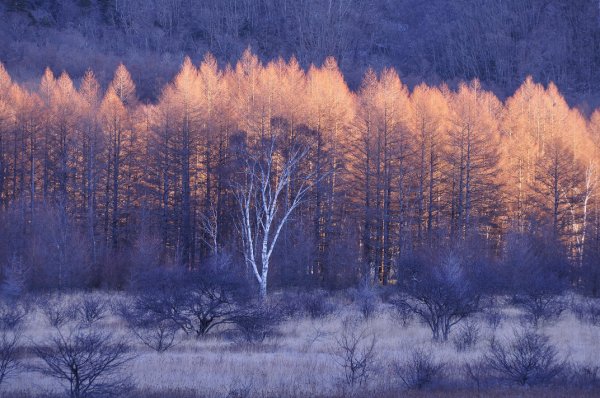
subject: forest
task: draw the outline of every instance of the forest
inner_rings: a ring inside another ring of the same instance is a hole
[[[600,112],[600,5],[597,1],[519,0],[296,0],[7,0],[0,7],[0,398],[205,398],[462,396],[519,397],[594,397],[600,393]]]
[[[160,266],[207,269],[248,276],[272,263],[271,283],[276,287],[304,286],[342,288],[364,281],[393,285],[419,256],[455,250],[494,278],[506,271],[517,246],[542,263],[551,258],[556,272],[568,278],[571,284],[595,295],[599,289],[597,265],[600,252],[600,210],[597,198],[600,127],[600,110],[588,117],[568,105],[554,84],[543,86],[528,77],[514,94],[502,102],[476,80],[460,84],[456,90],[422,84],[409,91],[393,69],[366,73],[358,91],[350,91],[333,57],[304,71],[294,58],[263,63],[248,50],[236,64],[221,69],[209,53],[197,67],[187,58],[175,78],[163,88],[158,102],[139,102],[129,71],[121,64],[108,88],[103,91],[91,71],[76,85],[65,72],[57,77],[48,68],[34,89],[23,88],[0,68],[0,189],[3,278],[6,284],[17,282],[25,289],[124,287],[138,271]]]

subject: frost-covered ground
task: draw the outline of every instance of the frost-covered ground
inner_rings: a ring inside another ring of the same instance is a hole
[[[280,327],[278,336],[269,338],[259,345],[232,341],[217,331],[202,339],[179,335],[176,346],[166,352],[159,354],[144,346],[132,336],[119,318],[111,314],[95,325],[129,337],[137,356],[128,366],[140,396],[188,397],[199,396],[221,397],[282,396],[345,396],[352,393],[367,396],[373,391],[388,392],[391,397],[404,389],[393,364],[407,359],[416,347],[432,353],[438,361],[445,363],[444,378],[448,382],[443,388],[458,396],[464,395],[456,391],[475,390],[475,384],[464,375],[464,364],[476,362],[486,351],[493,336],[500,338],[512,336],[514,327],[522,327],[521,315],[518,310],[506,305],[501,308],[503,319],[497,327],[492,326],[482,318],[476,318],[480,329],[480,336],[474,348],[458,352],[451,340],[445,343],[432,343],[430,330],[414,318],[404,325],[385,304],[380,304],[375,315],[366,321],[352,305],[341,303],[337,312],[323,318],[314,319],[304,316],[284,322]],[[560,357],[577,366],[600,367],[600,327],[581,322],[569,311],[565,311],[558,320],[540,326],[539,331],[548,336],[559,352]],[[339,349],[335,339],[343,332],[344,322],[349,316],[362,319],[352,327],[365,327],[376,339],[376,360],[367,386],[351,389],[343,381],[343,370],[333,354]],[[28,371],[24,371],[6,381],[2,389],[5,396],[36,396],[64,392],[64,387],[48,377]],[[28,317],[23,343],[26,347],[42,341],[53,333],[40,311],[36,311]],[[440,396],[439,390],[426,390],[417,394]],[[579,396],[592,396],[600,391],[584,389]],[[82,295],[72,295],[63,299],[79,301]],[[517,390],[520,395],[539,390]],[[549,390],[539,395],[557,394],[556,390]],[[25,348],[24,356],[31,356]]]

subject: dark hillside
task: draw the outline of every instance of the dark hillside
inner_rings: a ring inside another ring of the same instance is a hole
[[[429,0],[73,0],[2,0],[0,7],[0,59],[16,79],[23,81],[39,76],[46,65],[58,72],[65,70],[75,79],[80,78],[88,67],[93,67],[101,81],[107,82],[121,59],[131,71],[142,97],[154,97],[159,87],[173,76],[186,54],[199,62],[206,51],[211,51],[221,63],[236,61],[248,45],[264,60],[295,55],[303,66],[322,62],[328,54],[336,57],[351,86],[356,87],[367,67],[394,66],[409,85],[423,80],[429,83],[449,82],[477,78],[501,96],[510,95],[528,74],[541,83],[555,82],[573,103],[588,101],[599,91],[600,55],[599,43],[600,27],[599,4],[594,0]]]

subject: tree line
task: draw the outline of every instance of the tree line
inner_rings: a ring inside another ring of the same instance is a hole
[[[4,285],[30,288],[124,286],[141,270],[164,266],[215,271],[260,278],[260,270],[272,264],[270,279],[275,286],[310,286],[345,287],[364,280],[386,285],[400,279],[399,265],[417,253],[451,247],[470,247],[474,254],[491,260],[506,257],[522,236],[545,243],[534,250],[558,254],[571,266],[573,285],[596,284],[596,269],[600,252],[600,214],[597,197],[600,132],[600,110],[588,116],[569,106],[553,83],[544,86],[528,78],[512,96],[502,101],[475,81],[461,83],[457,89],[421,84],[410,91],[393,69],[366,72],[359,90],[350,91],[333,57],[305,71],[294,58],[263,63],[247,50],[236,64],[221,67],[210,53],[196,66],[187,58],[175,78],[164,86],[156,102],[139,101],[134,82],[125,66],[120,64],[107,88],[103,89],[90,70],[75,84],[65,72],[57,77],[48,68],[37,85],[18,85],[0,66],[0,257]],[[253,261],[248,256],[248,245],[256,246],[266,236],[266,243]],[[242,203],[257,200],[263,212],[245,213]]]

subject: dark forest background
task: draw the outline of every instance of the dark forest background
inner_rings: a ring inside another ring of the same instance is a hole
[[[600,29],[599,3],[594,0],[429,0],[60,0],[2,0],[0,5],[0,59],[14,78],[20,81],[36,80],[47,65],[56,72],[64,70],[75,80],[82,77],[87,68],[92,67],[102,83],[108,83],[116,66],[122,61],[132,73],[141,99],[157,97],[163,84],[175,75],[186,54],[197,64],[208,50],[222,63],[235,62],[249,45],[263,61],[295,55],[303,67],[322,63],[327,56],[334,56],[351,87],[357,88],[367,68],[395,67],[405,83],[411,85],[423,81],[430,84],[449,83],[476,78],[502,98],[513,93],[528,75],[542,83],[554,82],[573,105],[596,104],[595,95],[599,89],[600,57],[599,41]]]

